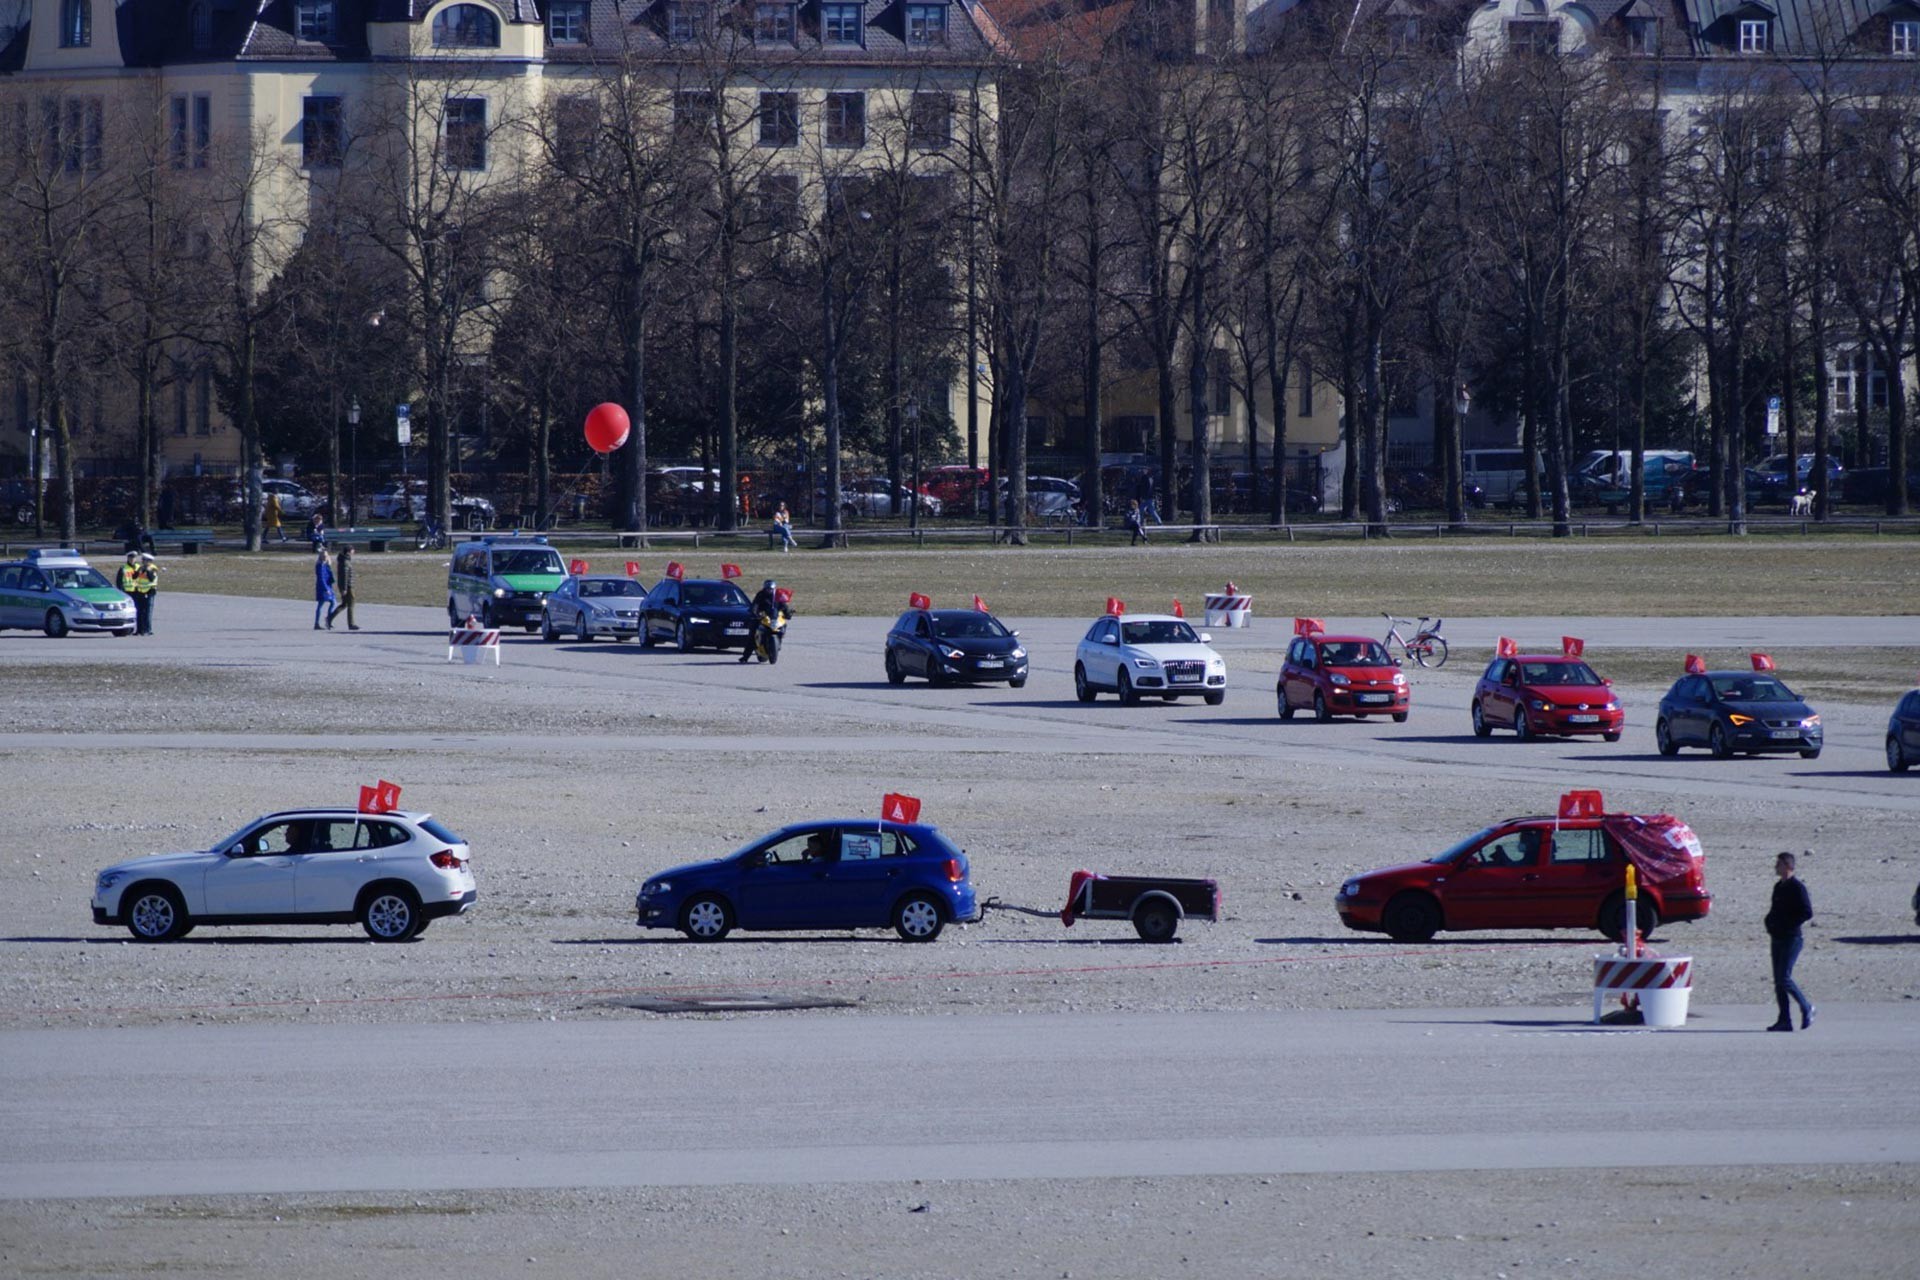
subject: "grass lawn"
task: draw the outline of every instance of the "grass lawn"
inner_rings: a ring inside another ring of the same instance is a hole
[[[904,608],[910,591],[926,591],[938,605],[966,606],[976,592],[998,613],[1043,617],[1093,616],[1110,594],[1120,596],[1136,611],[1165,610],[1176,596],[1196,614],[1203,594],[1232,580],[1265,615],[1484,614],[1673,616],[1826,614],[1887,615],[1920,612],[1920,538],[1850,536],[1833,538],[1755,539],[1514,540],[1243,546],[1062,547],[853,550],[804,550],[786,554],[730,549],[620,551],[555,544],[564,556],[587,558],[595,570],[619,572],[625,560],[639,561],[643,582],[658,580],[670,558],[683,561],[690,576],[717,576],[723,559],[741,563],[749,589],[770,575],[795,589],[797,609],[816,615],[886,615]],[[312,560],[300,550],[166,557],[163,590],[311,599]],[[358,596],[362,603],[444,605],[446,554],[406,552],[358,555]],[[111,575],[114,559],[94,561]]]

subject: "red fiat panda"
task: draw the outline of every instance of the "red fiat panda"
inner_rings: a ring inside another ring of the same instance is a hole
[[[1276,685],[1279,718],[1290,721],[1297,710],[1311,709],[1317,720],[1324,722],[1336,715],[1350,716],[1391,715],[1395,722],[1406,722],[1410,712],[1410,693],[1405,675],[1380,642],[1370,637],[1313,632],[1293,639]]]

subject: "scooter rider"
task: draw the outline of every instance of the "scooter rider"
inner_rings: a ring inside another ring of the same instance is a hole
[[[740,664],[746,664],[754,657],[759,645],[760,632],[762,628],[770,627],[774,619],[787,609],[777,598],[778,587],[775,580],[767,579],[751,601],[750,612],[754,625],[753,635],[739,660]]]

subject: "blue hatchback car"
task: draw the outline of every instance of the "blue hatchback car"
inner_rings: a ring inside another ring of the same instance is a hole
[[[636,900],[637,924],[644,928],[676,928],[695,941],[719,941],[735,928],[751,931],[877,928],[891,926],[908,942],[931,942],[948,922],[971,922],[980,916],[966,855],[931,825],[886,822],[868,818],[791,825],[753,841],[724,858],[678,866],[644,881]]]

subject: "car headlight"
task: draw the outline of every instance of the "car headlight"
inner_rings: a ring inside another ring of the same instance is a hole
[[[1402,673],[1396,672],[1392,679],[1392,683],[1396,686],[1403,686],[1407,684],[1407,677]]]
[[[641,891],[641,897],[653,896],[670,891],[672,883],[665,881],[645,883]]]
[[[960,659],[966,656],[963,650],[950,646],[942,645],[939,650],[943,656],[949,659]]]
[[[1157,661],[1151,658],[1141,657],[1137,657],[1132,660],[1134,665],[1143,669],[1155,669],[1158,665]]]
[[[1342,674],[1334,673],[1329,676],[1329,680],[1332,685],[1339,686],[1347,686],[1351,684],[1350,678]]]
[[[1754,723],[1754,717],[1736,713],[1729,713],[1728,719],[1730,724],[1735,727],[1742,727]]]
[[[1352,879],[1345,882],[1340,889],[1339,896],[1351,898],[1359,895],[1362,883],[1357,879]]]
[[[1529,704],[1533,710],[1546,712],[1550,707],[1547,701],[1543,699],[1531,699]]]
[[[697,626],[710,625],[710,619],[704,617],[694,616],[688,616],[685,620],[688,625]]]
[[[1027,657],[1027,651],[1022,647],[1017,647],[1011,651],[1010,657],[1014,659],[1023,659]]]
[[[1604,704],[1602,709],[1606,711],[1616,711],[1621,708],[1617,700],[1611,700]]]
[[[506,596],[507,592],[505,588],[495,587],[492,594],[497,598],[503,598]]]
[[[1821,726],[1821,718],[1817,713],[1804,718],[1801,722],[1802,728],[1812,728]]]
[[[97,891],[104,891],[125,877],[127,873],[122,871],[111,870],[100,873],[97,879],[96,887]]]

